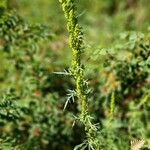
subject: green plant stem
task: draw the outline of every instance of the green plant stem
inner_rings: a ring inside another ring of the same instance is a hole
[[[86,102],[87,103],[85,91],[84,78],[84,70],[82,65],[81,64],[81,58],[82,48],[81,48],[83,41],[81,28],[78,23],[77,17],[75,15],[75,7],[73,1],[74,0],[60,0],[64,14],[67,20],[67,27],[69,34],[70,39],[69,44],[72,50],[72,58],[71,69],[71,73],[73,76],[75,80],[76,84],[76,91],[79,102],[81,107],[79,107],[81,110],[81,115],[84,120],[86,114],[87,108]]]
[[[81,63],[81,54],[83,51],[82,47],[83,39],[83,34],[81,30],[81,28],[78,23],[78,20],[75,14],[75,9],[74,0],[59,0],[60,4],[61,3],[65,18],[66,18],[67,22],[67,27],[69,34],[69,39],[70,37],[69,43],[70,47],[72,50],[72,58],[71,69],[71,73],[75,80],[76,86],[76,92],[78,100],[78,103],[80,111],[80,121],[84,124],[88,142],[91,146],[93,148],[97,150],[99,149],[96,143],[95,142],[95,135],[93,127],[95,126],[90,122],[90,118],[88,114],[88,107],[87,102],[86,87],[84,77],[84,68],[82,64]]]

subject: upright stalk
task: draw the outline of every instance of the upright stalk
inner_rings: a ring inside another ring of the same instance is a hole
[[[81,54],[82,50],[81,48],[83,41],[82,33],[81,28],[78,23],[77,17],[75,15],[75,8],[73,0],[58,0],[61,2],[62,8],[64,12],[64,14],[67,20],[67,27],[69,34],[69,39],[70,37],[69,43],[70,47],[72,50],[72,58],[71,69],[71,73],[73,76],[75,80],[76,84],[76,92],[78,99],[81,111],[81,115],[83,119],[85,118],[87,111],[87,106],[86,102],[87,100],[85,92],[84,77],[84,72],[83,65],[81,65]]]
[[[64,15],[67,21],[67,29],[69,33],[69,43],[70,47],[72,50],[72,58],[71,69],[71,73],[75,80],[76,88],[76,93],[78,100],[78,104],[80,111],[80,116],[79,118],[85,127],[85,131],[87,136],[88,145],[90,145],[90,148],[93,149],[97,150],[99,149],[97,143],[96,145],[95,136],[95,132],[96,128],[92,124],[90,121],[90,117],[88,113],[88,107],[87,100],[86,87],[84,77],[84,68],[82,64],[81,63],[81,54],[83,51],[82,45],[83,43],[83,33],[82,33],[80,25],[78,23],[78,19],[75,13],[76,13],[75,10],[74,0],[59,0],[60,4],[61,2],[63,13],[64,11]]]

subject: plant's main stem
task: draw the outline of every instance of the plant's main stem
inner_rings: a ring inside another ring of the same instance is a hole
[[[67,20],[67,27],[69,34],[69,39],[70,37],[69,43],[70,47],[72,50],[72,58],[71,69],[71,73],[73,76],[75,80],[76,84],[76,91],[79,102],[81,107],[80,106],[81,112],[81,116],[84,120],[84,118],[87,112],[87,106],[86,102],[87,100],[85,92],[84,77],[84,70],[82,65],[81,64],[81,55],[82,51],[81,47],[83,42],[81,27],[79,26],[77,18],[75,14],[75,8],[73,0],[58,0],[61,2],[62,8],[64,12],[64,14]]]
[[[87,100],[86,87],[84,77],[84,68],[82,64],[81,63],[81,54],[83,51],[82,45],[83,43],[83,33],[82,33],[80,25],[78,24],[78,20],[75,13],[76,8],[75,10],[74,0],[59,0],[60,4],[61,3],[65,18],[66,18],[67,22],[67,29],[69,33],[69,43],[70,47],[72,50],[72,58],[71,69],[71,73],[75,80],[76,86],[76,94],[78,99],[78,103],[80,111],[80,120],[83,124],[85,126],[85,130],[87,137],[88,144],[90,144],[92,148],[96,149],[94,150],[99,150],[99,149],[95,141],[95,135],[93,127],[95,126],[91,124],[89,115],[88,114],[88,107]]]

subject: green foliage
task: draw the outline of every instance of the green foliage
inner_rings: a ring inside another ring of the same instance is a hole
[[[73,1],[69,0],[63,0],[65,1],[60,0],[64,14],[67,20],[67,28],[69,32],[70,40],[70,47],[72,50],[72,64],[70,69],[71,71],[71,75],[74,77],[76,86],[76,94],[79,102],[78,103],[80,110],[81,111],[79,119],[83,124],[85,126],[85,130],[87,138],[87,142],[86,142],[83,144],[78,145],[75,149],[85,149],[87,146],[88,148],[89,149],[99,149],[98,142],[95,141],[95,131],[97,131],[97,128],[91,122],[91,118],[89,114],[88,116],[88,107],[87,100],[86,87],[84,79],[84,68],[82,64],[81,63],[81,52],[83,51],[82,46],[83,41],[81,27],[79,26],[77,17],[75,15],[75,5]]]
[[[4,12],[7,7],[7,0],[0,0],[0,16],[2,16]]]
[[[34,0],[30,1],[24,0],[12,0],[10,1],[0,0],[0,149],[5,150],[17,149],[18,150],[54,150],[91,149],[97,150],[101,149],[106,150],[130,150],[130,141],[135,138],[145,140],[145,150],[150,148],[149,136],[150,131],[149,127],[150,119],[149,108],[150,110],[149,94],[150,90],[150,59],[149,8],[150,10],[149,0],[129,0],[125,1],[113,0],[84,0],[80,1],[66,0],[60,1],[66,18],[70,40],[68,40],[68,34],[66,29],[65,20],[59,2],[55,0]]]

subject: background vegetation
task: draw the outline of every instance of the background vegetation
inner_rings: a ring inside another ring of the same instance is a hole
[[[0,0],[0,144],[0,149],[5,150],[25,150],[71,150],[77,145],[83,143],[75,148],[80,149],[84,149],[85,132],[81,123],[76,119],[79,112],[73,79],[69,76],[67,71],[70,66],[70,62],[72,58],[68,40],[69,35],[66,29],[66,23],[60,3],[56,0],[34,0],[30,1],[24,0],[8,0],[8,3],[4,0]],[[144,138],[145,142],[145,148],[150,149],[150,87],[150,18],[149,11],[150,9],[149,0],[76,0],[75,3],[78,13],[79,24],[83,27],[84,37],[82,63],[85,65],[85,77],[88,83],[88,89],[87,94],[88,98],[89,112],[93,119],[92,121],[98,128],[96,138],[102,150],[130,150],[130,141],[134,138],[140,139]]]

